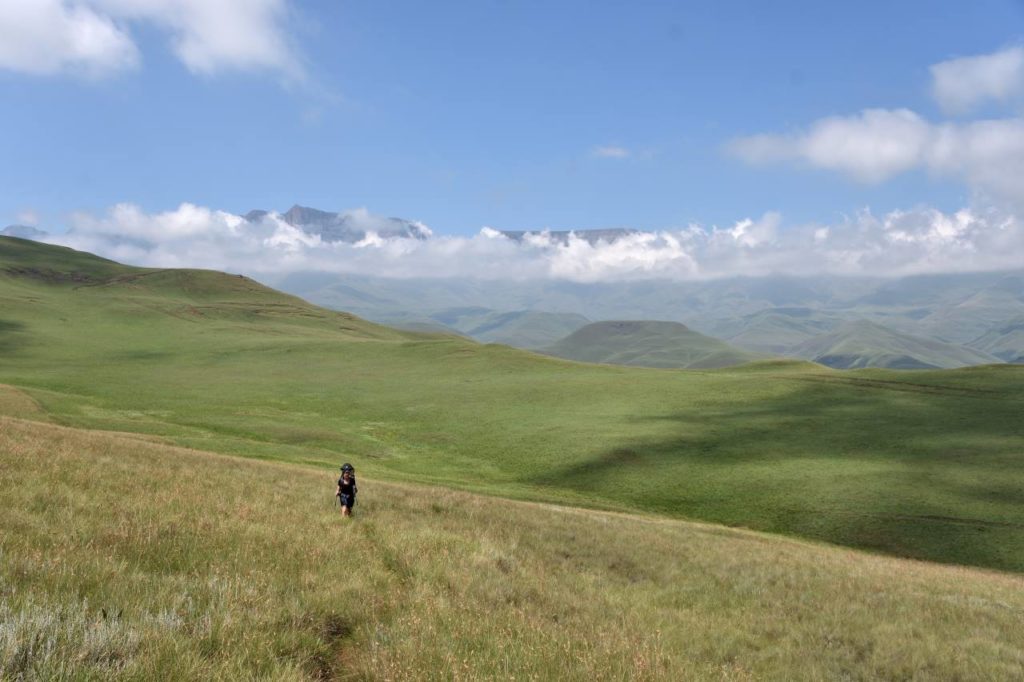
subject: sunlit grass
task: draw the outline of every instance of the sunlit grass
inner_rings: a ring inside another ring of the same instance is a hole
[[[0,418],[0,678],[129,679],[840,679],[1015,679],[1024,674],[1024,579],[1007,575],[891,559],[745,531],[661,519],[505,501],[429,487],[386,483],[363,476],[355,519],[343,520],[332,505],[333,472],[294,465],[263,463],[180,449],[129,437]]]

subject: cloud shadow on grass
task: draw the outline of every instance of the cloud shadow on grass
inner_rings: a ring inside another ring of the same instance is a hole
[[[911,386],[859,385],[840,388],[812,382],[794,383],[791,391],[761,402],[737,401],[736,408],[692,409],[637,419],[677,424],[678,435],[668,439],[614,443],[585,459],[533,475],[529,483],[576,490],[658,512],[800,536],[907,557],[1024,572],[1024,434],[1024,401],[1006,392],[918,391]]]

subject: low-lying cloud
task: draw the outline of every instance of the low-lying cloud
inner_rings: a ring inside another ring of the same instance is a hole
[[[117,205],[101,216],[73,215],[68,233],[49,237],[49,241],[96,253],[124,263],[156,267],[194,267],[238,272],[264,278],[302,270],[402,278],[461,277],[496,280],[556,279],[585,282],[662,278],[688,280],[786,273],[796,275],[835,274],[885,276],[1019,268],[1024,247],[1024,227],[1016,217],[996,209],[966,208],[950,214],[927,207],[878,215],[866,210],[834,224],[788,225],[777,212],[739,221],[727,227],[693,225],[649,232],[628,232],[598,240],[536,232],[514,239],[486,226],[474,236],[382,237],[372,229],[381,219],[365,211],[349,211],[348,218],[367,231],[366,237],[355,243],[327,241],[287,222],[274,212],[252,222],[230,213],[183,203],[177,210],[150,214],[133,205]]]

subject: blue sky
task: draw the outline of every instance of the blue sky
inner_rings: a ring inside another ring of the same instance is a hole
[[[321,0],[0,0],[0,224],[21,223],[47,230],[51,240],[136,265],[213,268],[267,277],[303,270],[412,276],[543,277],[587,281],[669,277],[693,279],[777,273],[898,275],[1019,268],[1024,259],[1024,2],[664,2],[480,0],[441,3]],[[369,236],[358,243],[337,243],[289,223],[276,213],[244,225],[237,216],[255,208],[283,211],[295,203],[343,212]],[[510,244],[497,230],[580,230],[631,227],[645,233],[609,242],[539,238]],[[420,221],[433,231],[430,240],[380,236],[381,215]]]
[[[925,204],[949,211],[969,202],[970,188],[956,178],[937,178],[919,168],[874,184],[798,166],[753,166],[722,149],[738,136],[797,130],[825,116],[853,114],[867,108],[909,108],[930,121],[944,118],[929,91],[929,66],[955,57],[988,53],[1019,43],[1024,33],[1024,10],[1019,2],[780,3],[558,2],[491,0],[457,2],[292,2],[273,18],[271,29],[287,43],[290,63],[260,62],[192,69],[174,50],[175,30],[154,12],[142,17],[111,11],[102,0],[97,4],[137,47],[133,64],[91,74],[70,66],[48,73],[0,68],[0,154],[0,225],[34,214],[52,230],[73,211],[101,212],[115,203],[130,202],[150,211],[170,210],[185,201],[239,213],[255,207],[284,210],[294,202],[335,210],[358,208],[425,221],[439,234],[472,234],[486,224],[502,229],[632,227],[655,230],[695,222],[722,225],[775,210],[792,222],[830,222],[866,206],[880,212]]]

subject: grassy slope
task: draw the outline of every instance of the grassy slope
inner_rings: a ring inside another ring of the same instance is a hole
[[[673,322],[639,321],[606,321],[588,324],[543,350],[547,354],[578,361],[665,368],[707,368],[728,366],[752,361],[761,356],[737,349],[724,342],[693,331],[681,324]]]
[[[858,321],[845,324],[836,330],[805,341],[794,348],[791,354],[840,368],[887,367],[896,369],[949,368],[1000,362],[998,358],[974,349],[901,333],[868,321]]]
[[[0,277],[1,342],[0,381],[20,387],[56,421],[74,426],[146,433],[199,449],[336,466],[339,460],[351,459],[372,476],[439,483],[508,496],[651,511],[798,535],[928,559],[1024,571],[1024,475],[1022,467],[1024,367],[1005,366],[907,374],[875,370],[844,374],[804,363],[770,363],[714,372],[670,371],[576,364],[463,340],[403,334],[310,306],[237,277],[198,272],[155,273],[102,286],[51,284],[26,277]]]
[[[330,503],[332,476],[310,468],[249,461],[169,447],[130,436],[81,431],[0,417],[0,601],[0,679],[52,679],[669,679],[673,680],[834,679],[1019,679],[1024,673],[1024,582],[1020,577],[892,559],[720,527],[510,502],[420,486],[388,484],[363,477],[356,519],[342,520]]]

